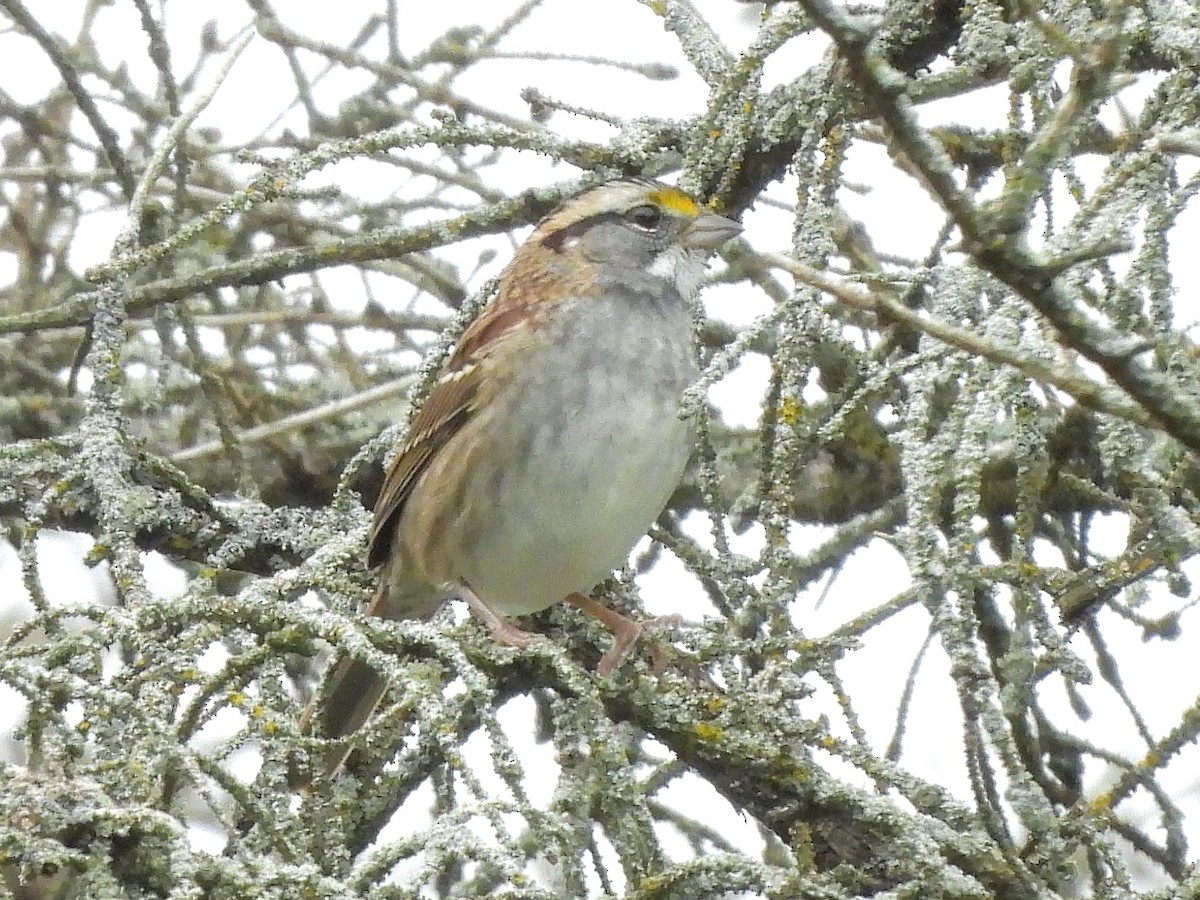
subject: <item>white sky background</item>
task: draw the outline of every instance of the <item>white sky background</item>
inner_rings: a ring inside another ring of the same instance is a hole
[[[549,0],[500,45],[500,49],[614,57],[632,62],[669,62],[682,73],[675,81],[651,82],[630,73],[572,63],[514,60],[482,63],[455,82],[458,93],[517,117],[528,114],[519,92],[532,85],[560,101],[628,116],[682,117],[702,111],[708,94],[654,14],[634,0],[583,4],[575,0]],[[840,198],[850,214],[864,223],[881,253],[917,259],[926,255],[943,218],[916,182],[897,173],[881,148],[852,151],[845,168],[846,182],[871,187],[865,194],[843,190]],[[1124,667],[1126,684],[1157,738],[1172,727],[1200,692],[1194,640],[1143,642],[1141,632],[1101,612],[1102,625],[1118,658],[1142,662]],[[876,750],[887,746],[908,667],[927,633],[927,616],[919,606],[894,617],[839,666]],[[945,654],[936,646],[927,654],[908,719],[905,764],[915,774],[944,785],[969,802],[957,704]],[[256,38],[197,125],[220,127],[225,144],[256,139],[278,116],[302,129],[300,110],[287,111],[296,90],[277,47]],[[900,592],[910,583],[903,559],[886,541],[878,540],[855,556],[830,586],[823,583],[797,597],[794,616],[806,633],[816,638]],[[414,54],[449,27],[475,23],[494,28],[517,4],[510,0],[403,3],[402,52]],[[39,553],[50,602],[75,603],[110,596],[102,571],[83,567],[86,540],[43,537]],[[168,2],[166,27],[177,73],[191,69],[205,21],[216,17],[226,38],[248,21],[244,3]],[[380,3],[341,0],[336,4],[278,4],[285,23],[335,45],[348,44],[368,11],[380,11]],[[133,5],[118,2],[100,14],[96,49],[111,63],[121,53],[133,77],[147,83],[156,76],[147,58]],[[27,40],[3,33],[0,37],[0,83],[20,102],[34,102],[58,74]],[[678,563],[669,560],[641,581],[643,599],[650,614],[677,612],[696,620],[712,610]],[[711,394],[732,421],[754,424],[767,374],[766,360],[751,357]],[[1007,95],[1003,87],[964,100],[944,101],[923,110],[927,122],[995,127],[1005,122]],[[513,191],[574,176],[576,171],[532,154],[510,155],[489,179],[493,187]],[[754,37],[760,8],[722,0],[694,0],[734,54]],[[786,212],[760,205],[745,215],[746,239],[759,251],[788,252],[792,223]],[[364,161],[334,165],[304,182],[307,187],[331,181],[367,197],[380,190],[380,172],[395,180],[397,170]],[[106,260],[123,217],[106,211],[85,220],[75,261],[78,269]],[[30,612],[12,547],[0,542],[0,623],[25,618]],[[748,290],[722,289],[705,297],[712,315],[745,325],[769,310],[765,296]],[[1111,692],[1100,682],[1081,691],[1095,713],[1090,723],[1080,722],[1064,706],[1057,720],[1084,736],[1117,720],[1133,735]],[[1200,754],[1190,747],[1161,778],[1196,823]],[[788,80],[809,66],[826,44],[818,37],[797,41],[768,68],[767,86]],[[511,251],[502,238],[467,242],[439,253],[470,271],[486,246],[500,251],[471,286],[478,287],[507,261]],[[36,3],[38,17],[70,39],[76,35],[82,2]],[[361,305],[360,275],[347,268],[320,275],[332,304],[345,295],[354,309]],[[712,820],[712,794],[682,780],[672,789],[671,800],[701,819]],[[550,127],[566,136],[602,141],[613,137],[612,128],[556,113]],[[1197,253],[1173,253],[1181,298],[1200,286]],[[347,94],[352,75],[338,71],[316,85],[317,99]],[[1093,529],[1093,540],[1123,547],[1124,520],[1114,517]],[[11,731],[19,711],[12,692],[0,685],[0,737]],[[828,694],[821,691],[804,712],[842,721]],[[797,527],[795,543],[800,550],[815,546],[829,530]],[[749,847],[758,840],[748,824],[730,815],[729,825]],[[1106,773],[1093,766],[1085,776],[1089,794],[1104,789]],[[761,535],[755,530],[734,540],[735,549],[754,553]],[[166,566],[157,565],[163,590],[179,589],[180,579]],[[1176,229],[1195,248],[1199,217],[1193,208],[1187,228]],[[1122,97],[1134,112],[1146,90],[1134,86]],[[774,185],[771,196],[792,203],[792,184]],[[1181,325],[1196,321],[1195,301],[1180,312]],[[14,265],[0,254],[0,281],[11,277]],[[1184,635],[1196,635],[1193,609],[1184,615]],[[515,707],[513,732],[520,731],[529,714]],[[1200,584],[1200,567],[1189,565],[1184,570]],[[1139,758],[1145,749],[1131,743],[1127,754]],[[104,110],[120,128],[120,110]],[[708,526],[697,520],[693,533],[703,536]],[[1072,647],[1091,660],[1082,641]]]

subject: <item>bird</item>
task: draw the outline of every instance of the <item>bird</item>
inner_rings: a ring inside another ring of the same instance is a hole
[[[692,310],[709,255],[743,230],[737,222],[709,210],[680,188],[648,179],[626,178],[601,183],[569,197],[535,226],[499,277],[495,293],[463,333],[445,361],[387,471],[368,534],[367,562],[382,572],[366,614],[390,619],[428,619],[448,597],[459,595],[498,642],[522,649],[543,637],[523,630],[509,620],[566,600],[613,631],[615,641],[596,666],[599,676],[610,675],[645,628],[587,595],[623,563],[680,482],[692,449],[694,425],[681,414],[685,390],[699,378]],[[387,689],[386,679],[367,663],[347,656],[335,662],[300,720],[301,731],[329,739],[350,736],[366,722]],[[337,773],[351,749],[337,741],[323,762],[326,775]]]

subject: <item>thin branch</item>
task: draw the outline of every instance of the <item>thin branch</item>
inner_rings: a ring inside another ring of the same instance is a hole
[[[42,27],[19,0],[0,0],[0,5],[20,28],[32,37],[42,48],[59,72],[68,89],[100,140],[107,159],[116,174],[126,198],[132,197],[135,187],[135,180],[126,158],[120,148],[121,140],[102,115],[84,86],[75,65],[57,39]]]
[[[1018,369],[1032,379],[1059,389],[1084,406],[1147,427],[1156,427],[1156,421],[1146,410],[1112,390],[1089,379],[1081,370],[1062,364],[1054,365],[973,332],[919,313],[879,291],[872,291],[844,281],[792,259],[776,254],[763,254],[763,260],[787,272],[802,282],[831,295],[840,303],[854,309],[879,313],[904,323],[967,353]]]
[[[321,405],[287,417],[235,434],[238,444],[256,443],[324,421],[338,418],[350,412],[406,393],[415,384],[415,378],[410,376],[397,379],[345,398]],[[226,442],[216,440],[177,451],[170,457],[174,463],[184,463],[225,452]]]

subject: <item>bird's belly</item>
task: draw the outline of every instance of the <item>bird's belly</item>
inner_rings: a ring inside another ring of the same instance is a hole
[[[627,559],[629,551],[661,511],[682,476],[691,449],[691,426],[679,417],[679,400],[687,378],[652,379],[631,390],[625,379],[609,379],[597,372],[584,396],[569,397],[543,384],[532,384],[528,401],[538,407],[534,425],[510,436],[508,452],[501,455],[517,463],[502,472],[482,465],[471,480],[476,522],[463,522],[471,538],[463,550],[460,577],[493,607],[507,615],[520,615],[543,609],[572,592],[587,592]]]

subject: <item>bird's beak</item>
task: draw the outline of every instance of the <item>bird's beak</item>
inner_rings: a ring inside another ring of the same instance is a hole
[[[683,245],[690,249],[713,251],[743,231],[742,226],[733,220],[713,213],[705,212],[696,217],[683,231],[680,239]]]

